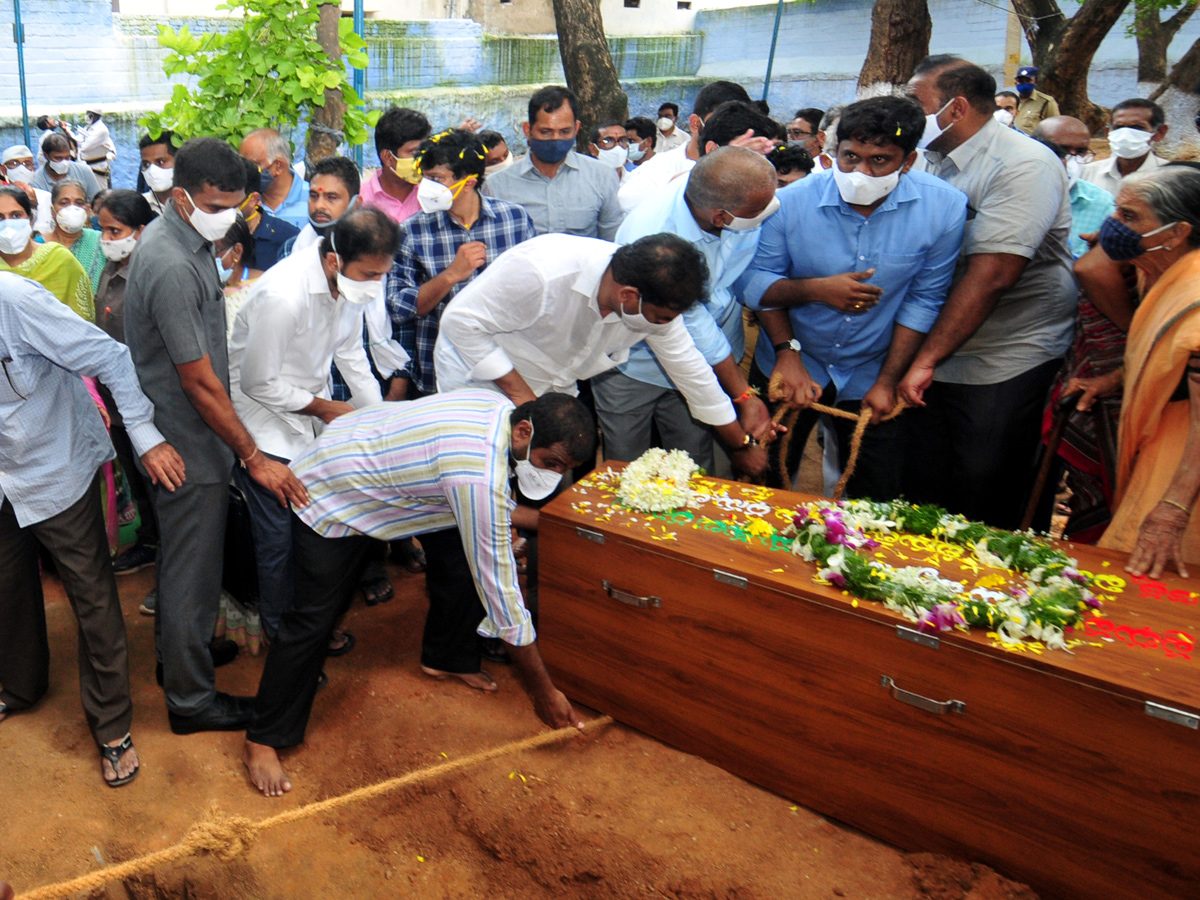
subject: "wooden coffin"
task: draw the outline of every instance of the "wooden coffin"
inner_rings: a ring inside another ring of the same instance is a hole
[[[655,516],[616,510],[592,477],[564,493],[540,513],[540,649],[557,684],[571,697],[682,750],[907,850],[937,852],[983,862],[1051,898],[1200,898],[1200,672],[1195,639],[1200,632],[1200,579],[1135,580],[1123,570],[1123,555],[1067,544],[1082,569],[1102,577],[1098,592],[1112,599],[1075,634],[1088,642],[1072,651],[1007,650],[982,630],[923,635],[899,614],[814,582],[815,566],[789,553],[790,540],[746,532],[747,514],[783,526],[790,510],[811,497],[716,480],[703,508]],[[967,580],[992,573],[969,556],[939,565],[944,576]],[[922,564],[922,538],[904,538],[892,548],[902,564]]]

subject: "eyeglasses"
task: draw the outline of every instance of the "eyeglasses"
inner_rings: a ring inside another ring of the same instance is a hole
[[[806,138],[815,136],[816,132],[812,132],[802,131],[798,129],[788,128],[787,131],[788,138]]]
[[[1067,157],[1073,157],[1078,159],[1085,164],[1091,163],[1095,160],[1095,156],[1093,152],[1087,149],[1079,149],[1063,148]]]
[[[15,159],[4,164],[5,168],[10,171],[20,166],[24,166],[31,170],[35,170],[35,166],[32,159],[21,160],[19,159]]]
[[[601,149],[611,149],[618,145],[628,147],[630,142],[627,137],[616,138],[612,137],[602,137],[596,142],[596,146]]]

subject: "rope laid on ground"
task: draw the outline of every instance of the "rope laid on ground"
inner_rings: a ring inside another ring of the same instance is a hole
[[[559,743],[580,734],[579,728],[568,727],[537,735],[366,786],[332,798],[303,805],[256,822],[242,816],[224,816],[214,802],[203,818],[191,826],[179,842],[161,850],[66,881],[44,886],[18,896],[18,900],[45,900],[68,897],[78,892],[94,890],[110,882],[143,874],[194,855],[209,853],[224,861],[229,861],[246,852],[260,834],[268,829],[332,811],[343,806],[375,798],[403,787],[432,780],[502,756]],[[586,722],[583,730],[593,730],[604,727],[613,721],[609,715]]]

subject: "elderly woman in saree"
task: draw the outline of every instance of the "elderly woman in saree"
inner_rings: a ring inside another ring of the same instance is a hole
[[[1171,563],[1186,577],[1188,564],[1200,564],[1200,516],[1194,515],[1200,490],[1200,251],[1200,170],[1178,164],[1126,178],[1118,195],[1116,211],[1100,228],[1099,241],[1106,254],[1116,261],[1127,260],[1137,269],[1143,298],[1132,319],[1122,370],[1094,379],[1077,379],[1073,386],[1083,391],[1082,405],[1125,386],[1118,438],[1116,505],[1113,520],[1098,545],[1129,552],[1128,572],[1158,578]]]

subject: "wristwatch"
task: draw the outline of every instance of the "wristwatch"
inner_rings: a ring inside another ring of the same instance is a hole
[[[792,350],[798,353],[801,352],[802,346],[799,340],[792,338],[790,340],[778,343],[774,345],[774,349],[777,354],[787,350]]]
[[[748,432],[745,434],[739,449],[744,450],[752,447],[759,446],[759,441]]]

